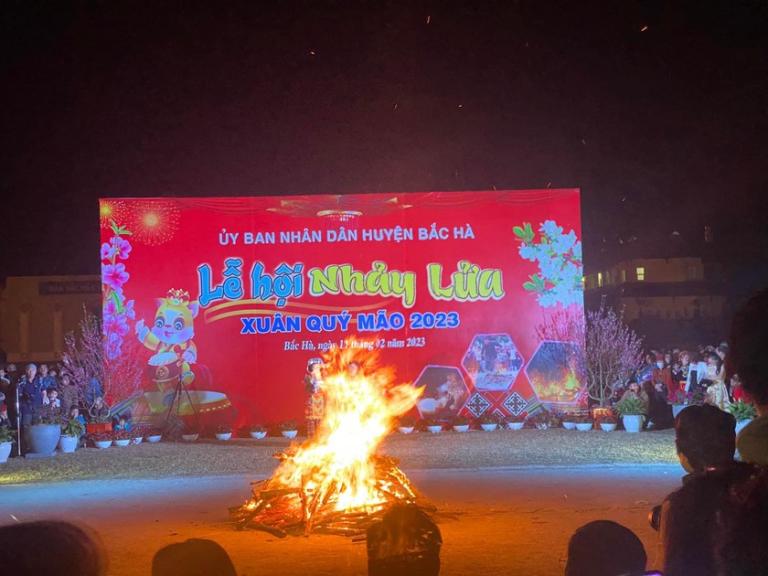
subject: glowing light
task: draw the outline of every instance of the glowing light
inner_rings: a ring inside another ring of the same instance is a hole
[[[155,212],[149,212],[144,215],[143,220],[144,225],[151,227],[156,227],[160,222],[160,218]]]
[[[173,238],[178,230],[181,217],[180,211],[174,200],[152,199],[132,203],[128,226],[133,233],[133,240],[139,243],[152,246],[164,244]]]

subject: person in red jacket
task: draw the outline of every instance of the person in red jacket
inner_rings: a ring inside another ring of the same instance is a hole
[[[671,366],[665,363],[663,354],[656,354],[656,363],[652,373],[652,379],[654,386],[659,383],[662,384],[667,393],[668,401],[675,402],[677,393],[679,389],[679,385],[673,381]]]

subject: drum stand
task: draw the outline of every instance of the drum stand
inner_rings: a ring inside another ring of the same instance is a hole
[[[177,419],[180,415],[182,400],[182,395],[185,395],[193,414],[195,418],[196,427],[199,429],[199,416],[190,396],[189,392],[182,382],[182,375],[180,374],[177,381],[170,404],[169,405],[165,421],[165,428],[168,429],[170,425],[175,405],[175,415]]]

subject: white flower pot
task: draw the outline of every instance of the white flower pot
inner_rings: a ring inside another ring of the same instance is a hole
[[[6,463],[8,459],[11,452],[12,444],[11,442],[4,442],[0,444],[0,463]]]
[[[466,432],[470,429],[468,424],[464,424],[462,425],[455,425],[453,426],[453,430],[461,433]]]
[[[129,445],[131,443],[131,439],[116,439],[113,441],[115,446],[121,447],[125,447]]]
[[[563,428],[567,430],[572,430],[576,428],[576,423],[571,421],[563,421],[562,424]]]
[[[198,439],[199,435],[198,433],[192,433],[188,434],[182,434],[182,440],[186,442],[194,442]]]
[[[232,436],[232,435],[231,431],[226,433],[216,433],[216,436],[217,440],[222,441],[226,441],[230,440]]]
[[[600,425],[601,429],[606,432],[610,432],[615,431],[617,427],[617,423],[609,423],[601,422]]]
[[[673,417],[676,418],[680,412],[686,408],[688,406],[685,404],[674,404],[673,403],[672,408]]]
[[[95,446],[99,449],[105,449],[109,448],[112,444],[112,440],[95,440],[94,442]]]
[[[576,423],[576,429],[579,431],[587,431],[591,430],[593,426],[593,422],[588,422],[584,423]]]
[[[480,425],[482,429],[487,432],[495,431],[498,427],[498,424],[494,423],[484,423]]]
[[[409,434],[413,433],[415,427],[411,426],[401,426],[403,427],[398,427],[398,431],[402,434]]]
[[[506,427],[510,430],[519,430],[523,429],[524,425],[524,422],[508,422]]]
[[[157,434],[153,435],[151,435],[147,436],[147,441],[150,443],[157,443],[161,441],[163,435]]]
[[[442,430],[442,426],[438,425],[433,425],[435,426],[426,426],[427,431],[428,431],[433,434],[436,434],[441,432]]]
[[[264,431],[250,431],[249,434],[251,438],[259,440],[265,438],[268,432]]]
[[[143,437],[134,437],[132,441],[132,442],[134,445],[138,445],[142,443],[143,441]]]
[[[741,430],[752,422],[752,419],[744,419],[736,422],[735,428],[735,432],[737,436],[741,431]]]
[[[299,431],[295,430],[283,430],[281,433],[283,437],[287,438],[288,439],[292,439],[296,437]]]
[[[78,444],[79,438],[75,436],[61,435],[59,442],[59,448],[62,453],[71,453],[75,452]]]
[[[643,415],[623,415],[622,419],[625,430],[629,433],[638,433],[641,431],[644,417]]]

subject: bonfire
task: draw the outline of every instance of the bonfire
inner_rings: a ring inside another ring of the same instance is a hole
[[[326,376],[322,385],[326,395],[325,415],[314,437],[275,456],[281,461],[272,478],[252,483],[252,496],[244,505],[230,509],[231,516],[238,528],[255,528],[279,536],[319,533],[359,536],[394,504],[407,503],[429,508],[393,459],[376,453],[377,448],[392,429],[397,417],[406,413],[414,407],[423,390],[408,384],[395,384],[394,369],[378,364],[378,352],[367,350],[361,342],[352,342],[352,346],[333,350],[324,356]],[[347,368],[354,363],[360,368],[355,373]]]

